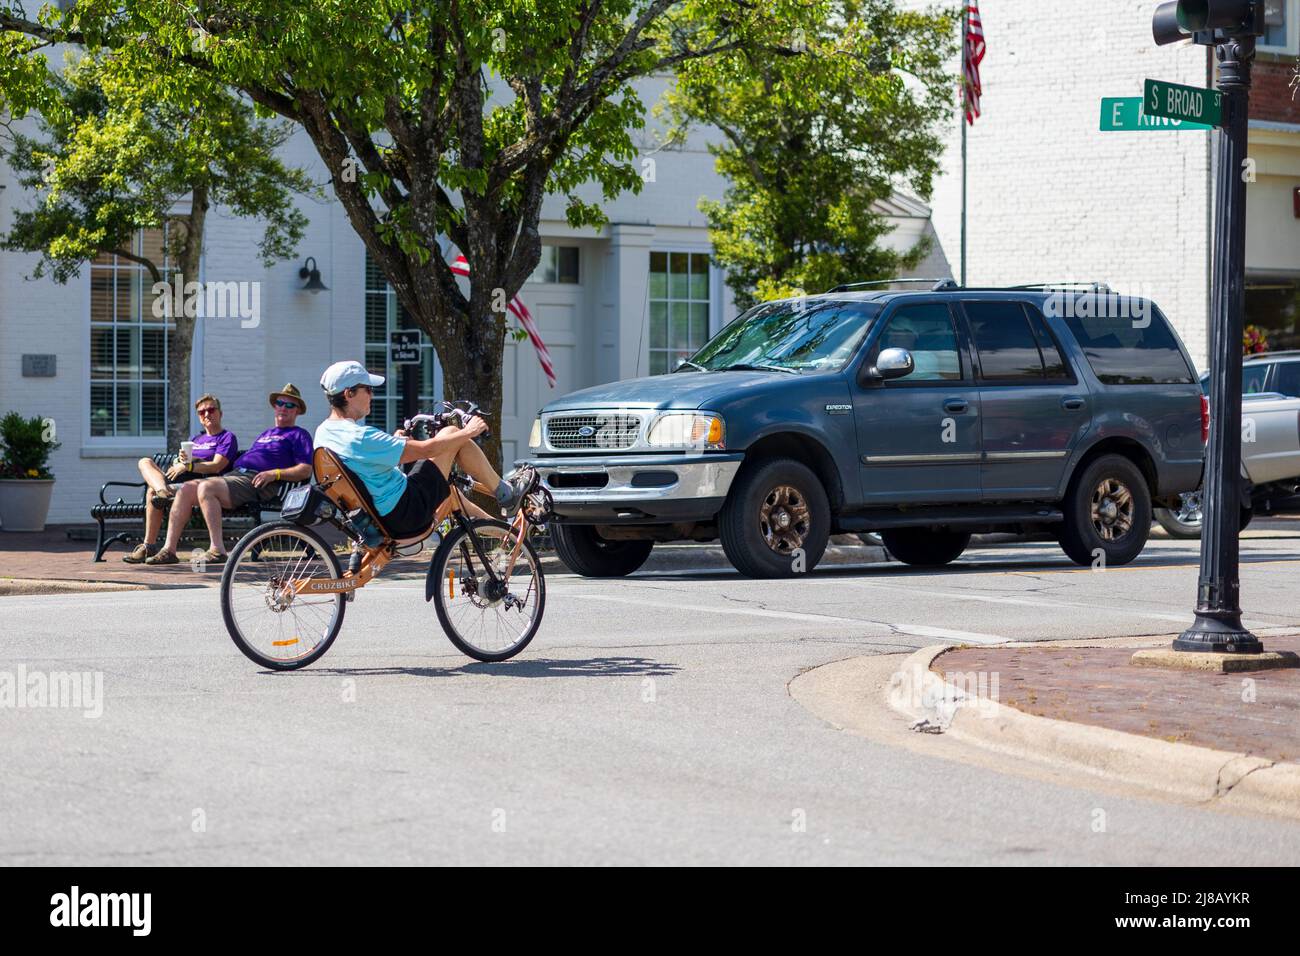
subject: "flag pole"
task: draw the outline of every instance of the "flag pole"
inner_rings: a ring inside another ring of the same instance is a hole
[[[962,79],[962,109],[959,121],[961,125],[961,154],[962,176],[960,271],[962,287],[967,287],[967,135],[969,100],[968,78],[965,66],[965,59],[968,55],[968,38],[969,4],[963,6],[962,21],[962,56],[963,60]]]

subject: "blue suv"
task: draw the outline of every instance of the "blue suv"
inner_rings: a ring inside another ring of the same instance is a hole
[[[1066,554],[1079,564],[1125,564],[1145,548],[1154,503],[1168,505],[1200,484],[1206,411],[1190,357],[1164,316],[1149,300],[1117,296],[1103,286],[1066,290],[1042,286],[990,290],[962,289],[947,283],[923,292],[837,290],[826,295],[761,304],[733,321],[673,373],[586,388],[546,405],[534,426],[527,461],[537,467],[555,500],[553,540],[566,566],[588,577],[626,575],[643,565],[655,542],[720,539],[732,565],[751,577],[783,577],[813,569],[834,532],[879,532],[895,557],[912,565],[941,566],[961,556],[974,532],[1048,530],[1056,533]]]

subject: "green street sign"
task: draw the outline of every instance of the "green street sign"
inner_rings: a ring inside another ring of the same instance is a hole
[[[1143,110],[1143,101],[1141,97],[1106,97],[1101,100],[1100,131],[1130,132],[1143,131],[1203,131],[1212,129],[1212,126],[1159,116],[1147,115]]]
[[[1223,125],[1222,93],[1216,90],[1184,86],[1148,79],[1145,83],[1145,93],[1143,110],[1146,114],[1184,120],[1214,126]]]

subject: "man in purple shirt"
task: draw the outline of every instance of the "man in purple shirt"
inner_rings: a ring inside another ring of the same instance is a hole
[[[126,563],[140,564],[159,550],[154,544],[161,526],[163,509],[184,481],[225,474],[238,456],[238,442],[234,433],[223,428],[221,403],[213,394],[204,394],[195,403],[195,408],[204,430],[192,437],[194,447],[188,462],[179,459],[164,473],[151,457],[141,458],[138,464],[141,475],[148,487],[146,502],[151,505],[145,513],[145,533],[141,544],[122,558]]]
[[[307,410],[297,386],[289,384],[269,396],[274,412],[274,426],[260,434],[234,463],[232,472],[224,476],[182,485],[177,493],[164,546],[144,563],[151,565],[173,564],[178,562],[176,551],[181,533],[194,506],[200,507],[212,543],[201,559],[210,564],[222,564],[226,559],[222,533],[222,511],[234,509],[253,501],[268,502],[275,499],[284,482],[297,482],[311,477],[313,444],[310,433],[295,424],[298,416]]]

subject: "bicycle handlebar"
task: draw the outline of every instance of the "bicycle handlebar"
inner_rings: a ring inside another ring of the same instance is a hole
[[[475,402],[465,400],[454,402],[440,401],[433,413],[420,413],[404,421],[402,428],[415,439],[422,440],[432,437],[442,428],[451,425],[463,428],[471,417],[484,417],[482,412]],[[480,437],[488,437],[491,430],[487,430]]]

